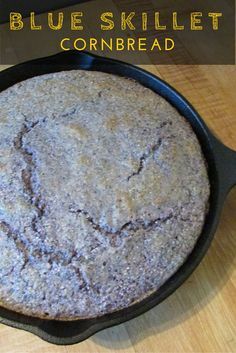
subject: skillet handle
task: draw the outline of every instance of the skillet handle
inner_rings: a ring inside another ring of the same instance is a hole
[[[226,146],[218,140],[215,136],[210,136],[212,137],[212,141],[213,147],[215,151],[215,160],[218,172],[219,172],[219,176],[220,182],[221,187],[224,192],[228,193],[232,187],[236,185],[236,151],[233,150]]]

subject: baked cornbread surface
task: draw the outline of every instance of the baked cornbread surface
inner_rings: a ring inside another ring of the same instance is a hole
[[[183,263],[192,250],[201,232],[207,211],[209,195],[209,184],[206,165],[198,140],[189,124],[167,101],[135,81],[109,74],[76,70],[39,76],[19,83],[0,93],[0,304],[4,307],[29,315],[44,318],[69,320],[95,317],[127,307],[156,291]]]

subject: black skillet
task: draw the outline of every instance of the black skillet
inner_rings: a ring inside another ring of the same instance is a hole
[[[100,330],[129,320],[145,312],[161,302],[179,287],[189,276],[203,258],[213,238],[217,225],[224,200],[228,192],[236,183],[236,152],[223,145],[211,132],[191,105],[181,95],[165,82],[150,73],[126,63],[100,57],[84,52],[68,51],[49,57],[20,64],[0,72],[0,92],[18,82],[38,75],[65,70],[78,69],[102,71],[135,79],[145,86],[167,99],[191,124],[200,142],[208,166],[211,189],[210,206],[202,233],[194,249],[180,269],[159,289],[153,294],[141,302],[120,311],[94,319],[71,321],[44,320],[23,315],[0,307],[0,322],[11,326],[29,331],[52,343],[59,344],[72,344],[82,341]]]

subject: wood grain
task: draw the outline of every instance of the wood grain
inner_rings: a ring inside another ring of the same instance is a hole
[[[29,333],[2,325],[0,325],[0,353],[74,353],[78,352],[91,353],[119,352],[130,353],[163,353],[167,352],[196,353],[200,352],[207,353],[236,353],[236,258],[235,254],[236,246],[236,187],[231,192],[226,200],[221,219],[215,238],[205,258],[190,278],[170,297],[164,302],[147,313],[122,325],[100,332],[84,342],[73,346],[66,346],[58,347],[47,343]],[[234,66],[147,66],[145,68],[166,80],[190,100],[210,127],[225,144],[236,150],[236,102],[235,98],[236,86],[236,70]]]

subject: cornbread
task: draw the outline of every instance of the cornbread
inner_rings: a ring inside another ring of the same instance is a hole
[[[127,307],[145,298],[155,291],[175,273],[191,252],[201,232],[207,211],[209,195],[209,184],[206,164],[198,141],[188,122],[166,101],[158,95],[134,81],[106,73],[74,70],[40,76],[19,83],[0,93],[0,301],[3,307],[28,315],[44,318],[69,320],[95,317]]]

